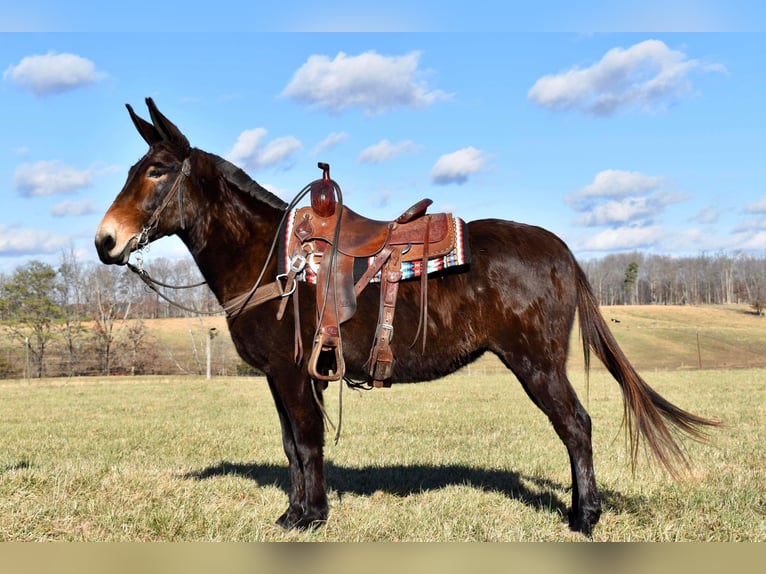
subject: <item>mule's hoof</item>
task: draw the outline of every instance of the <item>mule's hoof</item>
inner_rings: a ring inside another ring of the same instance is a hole
[[[293,528],[306,531],[311,530],[315,530],[325,525],[327,521],[327,518],[312,518],[304,516],[297,521]]]
[[[589,538],[592,538],[593,525],[585,523],[581,523],[580,521],[570,522],[569,526],[571,531],[580,533]]]
[[[584,515],[574,516],[570,511],[569,516],[569,526],[571,531],[578,532],[591,539],[594,526],[598,523],[600,516],[600,510],[590,513],[584,513]]]
[[[304,514],[300,515],[288,509],[284,514],[277,519],[276,524],[287,530],[314,530],[324,525],[327,521],[327,514]]]
[[[277,519],[276,524],[286,530],[289,530],[295,527],[295,525],[300,519],[300,513],[292,511],[289,507],[281,516]]]

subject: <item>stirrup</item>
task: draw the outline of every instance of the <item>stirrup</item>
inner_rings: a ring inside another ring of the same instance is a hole
[[[314,343],[307,367],[308,373],[313,379],[321,381],[340,381],[345,374],[345,364],[340,347],[340,337],[326,332],[320,332]],[[331,374],[326,375],[318,372],[317,365],[322,351],[334,351],[336,367],[335,371]]]

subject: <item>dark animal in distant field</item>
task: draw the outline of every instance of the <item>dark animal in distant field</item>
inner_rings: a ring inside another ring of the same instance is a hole
[[[569,454],[572,478],[571,529],[589,535],[600,517],[601,507],[593,467],[590,417],[579,401],[566,375],[570,331],[578,314],[587,366],[591,349],[618,382],[622,391],[634,465],[640,438],[671,472],[687,462],[675,434],[701,438],[706,427],[718,424],[674,406],[649,387],[629,363],[606,325],[585,275],[564,242],[542,228],[489,218],[467,224],[472,260],[467,272],[448,274],[428,281],[427,348],[409,344],[417,335],[420,298],[419,282],[403,282],[399,288],[395,322],[397,335],[391,346],[397,359],[393,383],[440,379],[488,351],[495,354],[520,382],[532,401],[546,414]],[[130,169],[127,181],[102,220],[94,240],[101,260],[108,264],[126,264],[131,252],[156,239],[175,234],[185,243],[213,292],[225,308],[251,289],[265,264],[265,277],[276,276],[276,262],[266,258],[287,205],[222,158],[190,146],[185,136],[147,99],[152,122],[143,120],[128,106],[131,117],[150,150]],[[280,419],[291,484],[288,506],[277,522],[287,528],[312,528],[328,519],[323,453],[325,427],[321,405],[323,387],[308,376],[305,362],[295,363],[292,304],[281,321],[274,319],[280,303],[275,299],[229,316],[230,333],[241,357],[265,373]],[[360,294],[355,315],[343,325],[343,353],[349,377],[362,380],[378,316],[380,291],[371,285]],[[314,333],[315,298],[300,296],[301,335],[307,349]]]

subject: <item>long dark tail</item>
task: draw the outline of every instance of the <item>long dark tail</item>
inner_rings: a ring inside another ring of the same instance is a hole
[[[680,468],[689,469],[688,459],[677,439],[677,435],[705,441],[707,437],[706,429],[721,425],[718,420],[704,418],[686,411],[670,403],[650,387],[640,376],[623,353],[600,312],[599,306],[584,271],[577,265],[578,301],[577,305],[584,350],[586,374],[590,366],[590,350],[592,349],[620,385],[624,401],[624,416],[630,444],[632,468],[636,468],[640,438],[644,438],[653,454],[674,477],[678,477]]]

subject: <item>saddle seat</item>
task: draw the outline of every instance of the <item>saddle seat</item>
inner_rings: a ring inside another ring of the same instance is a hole
[[[368,365],[368,372],[374,386],[389,386],[394,362],[390,347],[397,290],[401,274],[401,264],[405,261],[422,261],[421,290],[421,316],[418,332],[422,326],[425,347],[426,271],[427,258],[445,255],[455,248],[456,236],[454,220],[448,213],[426,214],[432,200],[422,199],[392,221],[381,221],[366,218],[337,202],[334,196],[340,196],[338,185],[329,178],[329,164],[319,163],[324,176],[311,184],[311,205],[296,210],[294,229],[289,238],[288,249],[293,261],[285,286],[287,292],[296,288],[295,278],[307,261],[318,262],[316,289],[318,328],[307,367],[312,378],[322,381],[341,380],[345,372],[342,350],[340,325],[352,317],[356,309],[356,297],[380,271],[381,295],[381,309]],[[334,353],[334,368],[320,373],[320,354],[324,352]],[[357,258],[366,258],[371,261],[363,275],[355,282],[354,263]],[[296,302],[296,356],[300,354],[297,309]],[[286,300],[283,300],[278,317],[283,315]]]
[[[428,214],[424,213],[433,200],[423,199],[407,210],[394,221],[382,221],[369,219],[344,206],[329,217],[323,217],[310,207],[300,208],[296,215],[295,235],[303,243],[316,240],[320,240],[327,245],[334,245],[340,254],[353,257],[371,257],[380,252],[385,245],[409,246],[404,255],[404,261],[420,260],[423,255],[423,247],[428,241],[430,255],[435,256],[449,251],[453,246],[450,241],[450,232],[451,218],[448,213]],[[340,228],[336,241],[336,230]]]

